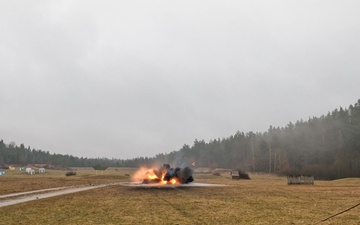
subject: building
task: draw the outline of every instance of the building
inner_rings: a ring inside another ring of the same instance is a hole
[[[9,170],[11,171],[15,171],[16,170],[15,166],[9,166]]]
[[[39,173],[42,174],[40,173],[45,173],[45,168],[39,168]]]
[[[29,173],[32,169],[31,167],[27,167],[25,171],[27,172],[25,173]]]
[[[232,180],[233,179],[240,179],[239,171],[233,170],[231,173]]]

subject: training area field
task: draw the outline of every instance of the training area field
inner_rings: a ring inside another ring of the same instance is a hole
[[[355,207],[339,215],[322,222],[321,221],[360,203],[360,178],[351,178],[332,181],[321,181],[315,180],[315,185],[287,185],[286,177],[280,177],[263,174],[250,174],[251,180],[231,180],[229,174],[224,174],[217,176],[210,174],[194,174],[195,183],[225,184],[228,186],[218,187],[147,188],[138,188],[115,185],[59,196],[27,202],[0,208],[0,224],[145,224],[271,224],[328,224],[360,224],[360,207]],[[79,185],[89,185],[120,182],[130,182],[130,177],[125,175],[134,173],[133,169],[118,169],[105,170],[103,174],[97,174],[91,169],[78,169],[76,176],[66,177],[64,171],[49,170],[46,174],[26,175],[20,172],[8,173],[0,178],[0,195],[48,188]]]

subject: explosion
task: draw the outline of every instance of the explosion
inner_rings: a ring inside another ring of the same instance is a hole
[[[154,168],[149,169],[145,168],[141,168],[135,173],[133,177],[133,181],[137,182],[141,182],[144,184],[161,184],[165,185],[169,184],[171,185],[184,184],[192,182],[194,180],[192,176],[192,172],[191,168],[187,167],[182,168],[178,167],[174,168],[170,168],[170,164],[164,164],[163,166],[158,169]]]

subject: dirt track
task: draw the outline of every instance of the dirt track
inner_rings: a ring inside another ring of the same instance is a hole
[[[13,205],[30,201],[42,199],[61,195],[79,192],[93,189],[100,188],[112,185],[117,185],[120,183],[113,183],[109,184],[102,184],[98,185],[80,186],[64,187],[45,189],[33,191],[16,193],[4,195],[0,195],[0,207],[3,207]]]

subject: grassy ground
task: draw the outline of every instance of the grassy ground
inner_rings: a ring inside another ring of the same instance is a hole
[[[47,170],[45,174],[41,174],[29,175],[27,173],[18,171],[13,172],[9,172],[4,176],[0,176],[0,195],[5,194],[28,191],[36,190],[40,189],[57,187],[70,186],[80,185],[99,184],[116,182],[129,181],[129,177],[124,175],[133,173],[134,169],[122,169],[114,170],[116,169],[107,170],[103,172],[97,172],[91,168],[87,168],[83,169],[80,168],[76,170],[77,174],[76,176],[64,176],[67,171],[57,170]]]
[[[224,176],[195,175],[195,181],[205,183],[219,183],[229,185],[225,187],[200,187],[169,189],[143,189],[119,186],[113,186],[41,200],[0,208],[0,224],[152,224],[313,224],[350,207],[360,202],[360,179],[345,179],[334,181],[315,181],[315,185],[287,185],[286,178],[266,175],[250,175],[252,180],[232,180]],[[320,224],[360,224],[360,206]],[[91,179],[93,183],[114,180],[118,177],[117,181],[126,180],[121,171],[114,171],[106,175],[87,175],[85,171],[78,176],[76,182],[83,182],[82,180]],[[69,179],[60,176],[58,177],[49,175],[51,177],[44,177],[38,180],[57,179]]]

